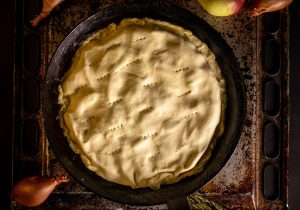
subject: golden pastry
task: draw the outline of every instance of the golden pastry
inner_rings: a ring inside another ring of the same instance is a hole
[[[161,184],[169,184],[174,183],[185,177],[201,172],[210,156],[216,139],[223,133],[224,110],[226,102],[225,91],[225,83],[214,55],[207,46],[189,31],[171,23],[149,19],[132,19],[123,19],[119,25],[111,24],[107,27],[96,32],[86,39],[77,51],[70,68],[63,78],[59,90],[59,103],[61,107],[59,113],[60,123],[72,149],[79,154],[87,167],[106,180],[135,188],[148,187],[158,189]]]

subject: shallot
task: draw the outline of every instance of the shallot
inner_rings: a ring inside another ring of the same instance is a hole
[[[254,7],[251,13],[251,16],[257,16],[264,13],[269,12],[271,12],[275,11],[280,10],[288,6],[293,0],[256,0],[254,6]]]
[[[43,3],[42,10],[39,15],[34,18],[31,22],[32,26],[37,26],[39,22],[48,16],[52,10],[64,1],[65,0],[43,0]]]
[[[53,178],[49,177],[33,176],[31,176],[24,179],[19,182],[13,187],[12,194],[12,199],[17,202],[17,203],[27,207],[32,207],[37,206],[44,202],[55,188],[57,186],[62,183],[70,181],[68,180],[70,179],[66,176],[61,176]]]

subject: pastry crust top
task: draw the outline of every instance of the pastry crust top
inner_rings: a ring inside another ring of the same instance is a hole
[[[106,180],[135,188],[148,187],[158,189],[161,184],[169,184],[174,183],[185,177],[201,172],[210,156],[216,139],[223,133],[224,111],[226,102],[225,91],[225,83],[218,65],[213,54],[206,45],[190,32],[181,27],[167,22],[149,19],[132,19],[123,19],[118,25],[112,23],[107,27],[96,32],[86,39],[77,51],[70,68],[64,77],[59,88],[59,97],[58,101],[61,106],[59,113],[59,121],[72,149],[80,155],[86,167],[93,171]]]

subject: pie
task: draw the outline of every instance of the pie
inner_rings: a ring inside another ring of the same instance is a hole
[[[69,69],[64,76],[59,87],[59,121],[70,146],[81,158],[86,167],[108,181],[136,188],[150,187],[157,190],[163,184],[172,184],[184,178],[202,172],[209,158],[213,158],[212,151],[217,139],[222,135],[224,128],[224,113],[226,102],[225,82],[214,55],[207,46],[189,31],[179,26],[166,22],[147,18],[143,19],[131,18],[122,20],[119,24],[112,24],[94,33],[83,42],[77,51]]]

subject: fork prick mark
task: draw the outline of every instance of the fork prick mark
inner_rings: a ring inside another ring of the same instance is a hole
[[[178,96],[178,97],[182,97],[187,95],[191,93],[191,90],[190,90],[188,91],[187,91],[179,95]]]

